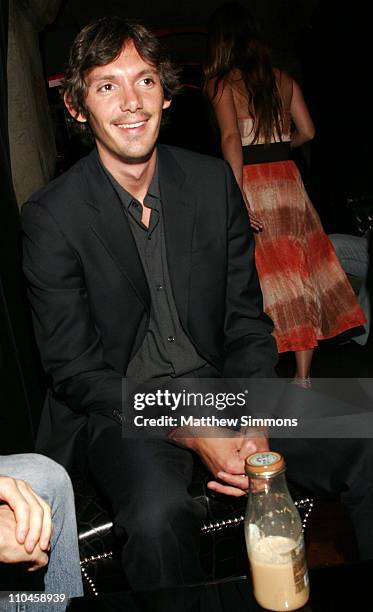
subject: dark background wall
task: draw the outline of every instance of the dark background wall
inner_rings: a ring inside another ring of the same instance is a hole
[[[46,31],[45,42],[45,58],[47,71],[51,73],[62,71],[68,48],[75,34],[90,20],[109,14],[116,14],[140,20],[150,27],[156,29],[175,26],[205,26],[211,14],[223,2],[218,0],[204,0],[200,2],[196,0],[157,0],[145,0],[134,5],[116,0],[109,0],[104,3],[98,0],[82,0],[78,1],[68,0],[62,4],[58,17],[52,26]],[[321,0],[248,0],[242,4],[248,6],[279,55],[286,61],[296,64],[297,45],[305,30],[310,26],[312,15]]]

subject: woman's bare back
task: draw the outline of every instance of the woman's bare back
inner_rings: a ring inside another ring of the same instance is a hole
[[[245,85],[240,71],[236,69],[231,72],[228,83],[231,88],[233,97],[234,104],[240,128],[241,134],[246,139],[252,130],[253,120],[253,114],[252,109],[250,109]],[[290,134],[291,116],[290,111],[293,88],[293,79],[285,73],[277,69],[274,69],[276,81],[280,96],[283,108],[283,127],[282,134],[283,138],[288,139]],[[244,134],[241,133],[244,126]]]

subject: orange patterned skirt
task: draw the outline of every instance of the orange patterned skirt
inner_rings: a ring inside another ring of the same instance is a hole
[[[279,352],[304,350],[314,348],[320,340],[333,337],[344,331],[364,324],[366,320],[348,280],[338,260],[334,249],[323,229],[318,215],[311,203],[296,165],[291,160],[269,163],[245,165],[243,169],[244,179],[244,189],[251,206],[263,224],[263,231],[255,234],[256,246],[256,263],[264,301],[264,309],[274,323],[274,334]]]

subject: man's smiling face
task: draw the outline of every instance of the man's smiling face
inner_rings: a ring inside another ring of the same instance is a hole
[[[170,105],[170,101],[164,99],[163,91],[157,68],[143,60],[132,42],[127,42],[117,59],[105,65],[92,68],[85,76],[87,91],[86,103],[89,113],[88,120],[94,135],[99,154],[104,164],[108,167],[119,161],[129,164],[143,163],[150,158],[154,150],[159,131],[163,109]],[[79,121],[85,121],[86,117],[81,114],[75,117]],[[72,114],[72,109],[67,105]]]

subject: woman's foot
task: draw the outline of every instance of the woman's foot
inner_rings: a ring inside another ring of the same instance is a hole
[[[296,385],[304,389],[311,389],[311,382],[310,377],[303,377],[295,376],[293,380],[292,379],[292,384]]]

